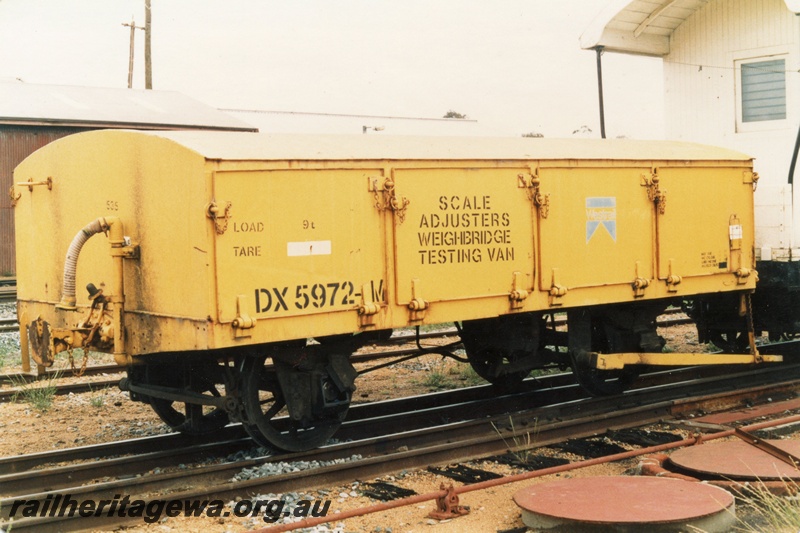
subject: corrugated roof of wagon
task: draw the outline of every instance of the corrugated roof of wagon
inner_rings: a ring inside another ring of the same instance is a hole
[[[696,144],[670,141],[644,141],[621,139],[551,139],[533,138],[427,137],[372,135],[314,135],[171,131],[142,133],[148,135],[157,135],[174,141],[212,160],[485,160],[639,160],[643,161],[682,160],[728,160],[749,161],[751,157],[733,150]]]

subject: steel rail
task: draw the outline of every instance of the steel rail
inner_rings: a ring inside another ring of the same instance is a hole
[[[550,467],[461,486],[453,490],[453,494],[459,494],[481,490],[525,480],[579,469],[600,464],[624,460],[643,455],[654,454],[673,449],[701,444],[705,442],[733,435],[736,430],[730,429],[710,435],[704,435],[664,444],[646,447],[601,457],[558,466]],[[339,513],[332,517],[310,518],[288,524],[281,524],[257,530],[252,533],[277,533],[312,527],[335,520],[340,521],[357,516],[361,516],[394,508],[402,507],[442,498],[448,495],[448,491],[442,490],[436,492],[418,495]],[[791,417],[748,425],[743,430],[754,431],[788,423],[800,422],[800,414]]]
[[[366,419],[377,419],[399,413],[410,421],[415,418],[414,413],[423,413],[432,408],[456,404],[462,404],[481,398],[490,398],[492,402],[499,398],[510,396],[506,401],[524,405],[529,405],[582,399],[588,396],[578,387],[571,372],[526,379],[524,384],[527,389],[515,395],[498,395],[497,390],[490,385],[482,385],[373,402],[352,404],[347,419],[337,436],[343,438],[365,438],[350,428],[353,422]],[[104,457],[145,454],[162,450],[174,450],[176,454],[184,454],[184,450],[215,443],[222,443],[249,438],[239,424],[231,424],[213,435],[205,436],[192,436],[173,433],[36,453],[0,458],[0,475],[22,472],[47,464],[64,463],[92,459],[94,463]],[[731,371],[729,367],[708,367],[670,368],[642,375],[635,388],[651,387],[670,383],[717,376]],[[440,419],[453,418],[442,411]],[[375,434],[376,425],[366,436]],[[544,400],[536,399],[536,395],[542,395]]]
[[[404,422],[410,422],[421,419],[421,424],[434,424],[442,421],[453,420],[458,416],[468,417],[475,414],[466,408],[467,414],[459,415],[455,407],[449,412],[443,409],[431,412],[432,408],[465,404],[480,398],[489,398],[491,402],[502,401],[512,404],[530,406],[584,399],[588,396],[577,386],[571,372],[527,379],[524,384],[525,389],[515,394],[498,396],[497,390],[490,385],[475,386],[414,396],[352,405],[348,416],[348,420],[338,434],[340,438],[358,439],[374,435],[379,428],[377,422],[364,431],[353,425],[357,421],[367,419],[386,419],[393,414],[401,414]],[[218,442],[223,451],[229,442],[248,438],[240,425],[232,424],[210,436],[192,436],[176,434],[167,434],[17,456],[0,458],[0,475],[23,472],[45,464],[62,463],[93,459],[93,463],[104,457],[127,455],[141,455],[162,450],[173,450],[176,455],[191,457],[191,448]],[[636,388],[652,387],[695,379],[710,378],[728,374],[732,369],[740,372],[741,366],[707,366],[703,367],[669,368],[642,375],[637,383]],[[782,343],[779,351],[786,352],[789,346],[797,346],[798,342]],[[397,422],[391,421],[387,423],[387,432],[398,429]]]
[[[17,297],[16,285],[0,285],[0,302],[9,301],[15,301]]]
[[[566,402],[585,399],[585,394],[570,378],[564,384],[552,382],[549,388],[501,396],[486,393],[486,388],[462,389],[459,394],[446,396],[447,400],[441,403],[427,395],[379,403],[361,404],[354,408],[355,412],[339,431],[336,438],[348,440],[381,439],[381,446],[386,450],[403,446],[403,440],[399,443],[390,437],[401,428],[407,433],[454,422],[486,417],[501,416],[510,411],[519,410],[518,405],[537,406],[550,402]],[[151,470],[155,467],[168,467],[184,461],[201,460],[211,455],[228,454],[253,447],[253,443],[242,430],[234,433],[234,438],[220,442],[209,442],[172,449],[149,452],[141,452],[134,456],[92,461],[81,464],[32,471],[26,470],[0,476],[0,486],[12,487],[16,490],[32,490],[44,486],[54,489],[86,483],[98,478],[122,475],[126,476]],[[340,457],[347,445],[291,454],[283,454],[242,463],[242,468],[270,462],[297,460],[330,460]],[[369,445],[365,451],[363,447],[351,453],[376,453]]]
[[[39,375],[35,373],[19,372],[13,372],[0,374],[0,386],[5,385],[17,386],[15,385],[23,382],[28,383],[43,380],[56,380],[56,379],[73,377],[71,373],[68,369],[59,369],[47,368],[43,374]],[[115,374],[125,371],[125,367],[113,363],[107,364],[87,365],[82,376],[109,374]]]
[[[108,379],[110,380],[90,381],[86,381],[78,383],[68,383],[70,384],[61,383],[54,386],[56,395],[66,395],[72,393],[76,394],[81,393],[97,391],[110,387],[115,387],[119,384],[119,379]],[[13,401],[20,396],[24,396],[24,389],[14,385],[14,388],[6,390],[0,391],[0,402]]]
[[[504,452],[512,436],[508,428],[536,427],[537,446],[560,441],[565,438],[593,435],[615,428],[652,423],[669,417],[671,410],[680,404],[682,413],[686,408],[687,396],[704,394],[698,402],[710,401],[709,390],[721,391],[731,401],[731,390],[741,386],[741,380],[747,379],[753,387],[769,387],[768,393],[758,388],[736,393],[741,398],[797,389],[800,376],[800,365],[793,365],[791,376],[786,367],[778,371],[771,368],[723,379],[704,379],[669,387],[662,386],[633,392],[622,396],[622,403],[611,404],[607,399],[595,399],[561,404],[554,406],[420,430],[413,434],[394,435],[396,442],[404,442],[408,450],[385,454],[386,436],[368,442],[342,444],[335,448],[348,455],[354,453],[355,446],[372,446],[374,451],[369,458],[313,471],[235,482],[229,481],[232,472],[241,470],[243,462],[167,473],[98,484],[90,487],[76,487],[43,493],[15,496],[16,499],[43,500],[49,495],[68,494],[75,499],[102,499],[116,493],[139,494],[165,490],[165,482],[174,487],[216,483],[211,487],[168,494],[171,499],[227,498],[266,491],[275,492],[338,484],[355,478],[362,479],[390,472],[432,464],[466,460]],[[14,522],[15,531],[33,527],[43,531],[79,527],[75,522],[65,523],[57,518],[25,519]],[[100,527],[121,522],[120,517],[94,517],[91,527]],[[0,506],[7,508],[13,498],[0,501]]]
[[[249,438],[239,424],[230,424],[215,434],[206,436],[192,436],[173,433],[51,451],[0,458],[0,475],[23,472],[43,465],[79,461],[87,459],[96,460],[105,457],[148,453],[163,450],[179,450],[190,449],[215,443]],[[453,404],[461,404],[483,398],[497,398],[497,391],[490,384],[413,396],[352,405],[348,414],[348,419],[341,431],[346,438],[356,437],[349,428],[353,422],[368,419],[372,420],[396,414],[406,415],[410,413]],[[538,378],[542,389],[549,390],[576,384],[571,374],[567,373]],[[534,380],[528,380],[531,391],[535,388]]]

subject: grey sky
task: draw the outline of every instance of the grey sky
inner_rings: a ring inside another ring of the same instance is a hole
[[[341,0],[251,1],[247,0],[153,0],[153,88],[179,91],[215,107],[354,114],[440,117],[451,108],[479,121],[483,133],[511,136],[534,130],[549,136],[567,136],[584,124],[598,132],[595,53],[578,49],[578,37],[607,0],[439,0]],[[135,16],[137,25],[144,25],[144,0],[0,0],[0,81],[19,78],[29,83],[126,87],[127,81],[129,30],[121,25]],[[608,134],[654,139],[662,136],[662,85],[660,61],[650,59],[604,55]],[[143,88],[143,32],[137,31],[134,88]]]

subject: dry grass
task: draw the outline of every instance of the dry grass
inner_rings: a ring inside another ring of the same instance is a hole
[[[784,480],[784,490],[782,494],[774,494],[762,484],[758,483],[753,484],[744,489],[735,491],[735,496],[739,502],[737,512],[739,522],[734,531],[750,533],[797,533],[800,529],[800,488],[795,481]]]
[[[48,375],[45,379],[41,379],[30,383],[22,379],[12,379],[13,384],[18,390],[14,395],[13,400],[17,401],[21,399],[36,409],[42,412],[46,412],[52,405],[56,394],[57,387],[57,383],[63,373],[60,369],[58,372]]]

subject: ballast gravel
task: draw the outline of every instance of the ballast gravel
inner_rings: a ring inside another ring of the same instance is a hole
[[[346,458],[341,458],[329,461],[306,461],[265,463],[256,467],[246,468],[231,478],[231,481],[243,481],[265,477],[280,475],[315,469],[338,464],[361,460],[361,455],[356,454]]]
[[[298,508],[301,501],[314,501],[319,497],[301,492],[289,492],[291,493],[279,494],[272,493],[266,494],[260,494],[252,498],[254,501],[281,501],[283,504],[281,508],[281,515],[279,519],[273,522],[269,521],[268,525],[272,525],[292,523],[298,522],[304,519],[302,516],[295,516],[295,510]],[[344,533],[344,523],[333,524],[329,523],[309,528],[298,529],[302,533]],[[242,525],[249,527],[262,527],[265,525],[261,518],[255,517]],[[232,509],[236,506],[237,501],[230,501],[227,506]],[[325,506],[325,513],[330,508]]]
[[[4,332],[0,334],[0,359],[4,359],[7,356],[19,356],[20,342],[19,332]],[[0,319],[9,319],[16,318],[16,303],[2,303],[0,306]],[[0,362],[0,366],[2,366],[2,362]]]

